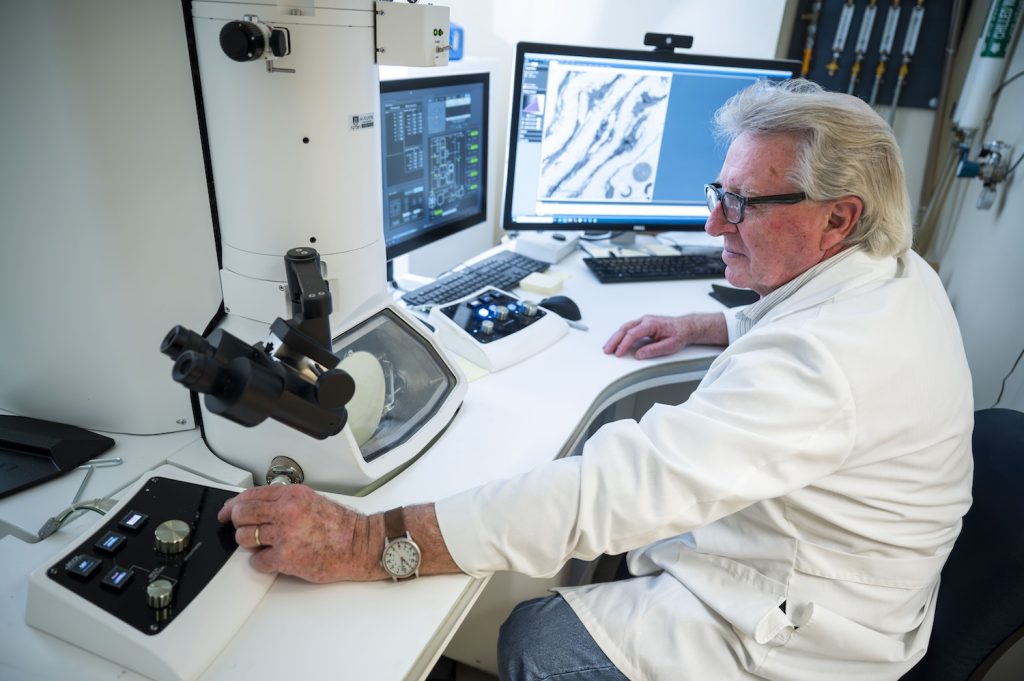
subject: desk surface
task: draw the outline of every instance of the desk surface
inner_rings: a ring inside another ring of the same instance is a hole
[[[603,355],[602,345],[621,323],[645,313],[662,314],[721,311],[723,307],[709,296],[710,281],[602,285],[588,272],[578,252],[551,268],[568,276],[561,292],[577,301],[590,331],[572,330],[552,346],[522,363],[472,381],[461,410],[439,441],[403,473],[364,498],[336,497],[338,501],[369,512],[397,505],[434,500],[493,479],[519,474],[572,451],[597,413],[621,397],[663,384],[699,377],[718,351],[710,347],[693,347],[671,357],[646,362]],[[344,669],[344,678],[389,680],[425,678],[486,582],[466,576],[452,575],[399,583],[313,585],[280,576],[241,629],[201,679],[271,679],[300,674],[309,678],[324,678]],[[95,517],[82,516],[42,542],[29,543],[43,521],[68,504],[82,480],[74,473],[0,501],[0,679],[144,679],[122,667],[24,624],[28,573],[57,556],[94,522]],[[166,463],[237,487],[249,484],[248,474],[222,463],[207,451],[196,431],[156,436],[116,436],[117,446],[103,456],[123,456],[124,467],[96,469],[83,498],[114,494],[151,469]]]

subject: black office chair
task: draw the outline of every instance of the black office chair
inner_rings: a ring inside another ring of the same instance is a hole
[[[987,409],[976,412],[973,439],[975,466],[972,506],[964,520],[962,531],[942,572],[934,626],[927,654],[900,681],[980,681],[1000,657],[1024,636],[1024,413],[1006,409]]]

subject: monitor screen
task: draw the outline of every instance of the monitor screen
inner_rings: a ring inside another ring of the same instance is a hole
[[[731,95],[760,79],[790,79],[798,73],[799,62],[726,58],[683,54],[520,43],[516,55],[502,227],[507,230],[652,231],[702,228],[708,216],[703,184],[716,180],[727,150],[712,135],[712,115]]]
[[[473,73],[422,78],[381,81],[383,219],[386,251],[388,260],[482,222],[486,217],[486,167],[489,73]]]

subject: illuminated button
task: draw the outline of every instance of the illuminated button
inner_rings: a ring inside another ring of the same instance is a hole
[[[130,511],[119,521],[119,526],[125,529],[133,531],[138,531],[148,521],[148,515],[135,511]]]
[[[66,571],[72,575],[84,579],[88,579],[99,569],[102,564],[100,559],[84,554],[80,554],[72,558],[66,565]]]
[[[120,550],[126,540],[125,536],[116,532],[110,531],[94,544],[94,548],[104,553],[113,554]]]
[[[131,581],[132,573],[127,569],[115,565],[104,577],[100,583],[116,591],[121,591]]]

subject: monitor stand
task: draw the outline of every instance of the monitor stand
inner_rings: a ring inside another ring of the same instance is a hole
[[[580,238],[586,241],[599,241],[608,240],[610,245],[619,246],[633,246],[636,242],[635,233],[631,231],[585,231]]]

